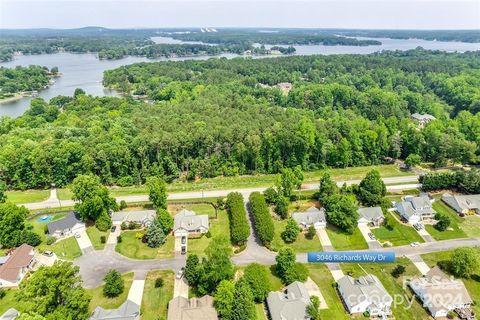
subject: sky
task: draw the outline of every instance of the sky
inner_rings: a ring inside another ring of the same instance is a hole
[[[0,28],[72,28],[90,26],[99,26],[113,28],[137,28],[146,27],[151,28],[174,27],[268,27],[329,28],[392,29],[480,29],[480,0],[297,0],[218,0],[214,1],[196,0],[82,0],[0,0]]]

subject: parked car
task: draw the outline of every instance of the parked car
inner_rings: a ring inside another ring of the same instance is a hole
[[[423,224],[419,223],[414,224],[413,226],[416,230],[420,230],[424,228]]]
[[[181,279],[183,277],[185,269],[183,266],[177,273],[176,276],[177,279]]]
[[[117,227],[116,226],[112,226],[111,228],[111,232],[115,232]]]
[[[181,249],[181,254],[184,255],[186,254],[186,246],[182,246]]]
[[[181,244],[185,244],[186,242],[186,238],[187,237],[183,236],[181,238]]]
[[[53,256],[53,252],[51,251],[44,251],[43,254],[44,256],[51,257]]]
[[[374,234],[372,233],[368,233],[368,236],[371,238],[369,239],[376,240],[376,238]]]
[[[409,245],[412,247],[418,247],[419,246],[419,242],[414,242]]]
[[[75,238],[80,238],[81,237],[80,233],[77,232],[74,234]]]

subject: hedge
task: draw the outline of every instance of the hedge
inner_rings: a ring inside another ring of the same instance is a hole
[[[240,245],[244,244],[247,240],[250,233],[250,228],[247,219],[247,214],[244,205],[244,201],[243,196],[237,192],[233,192],[228,194],[226,203],[230,224],[230,228],[231,240],[232,244],[236,245]]]
[[[258,192],[255,192],[250,194],[249,200],[250,204],[250,208],[253,215],[254,221],[254,228],[258,237],[264,245],[268,245],[272,241],[274,237],[274,225],[270,214],[269,209],[264,196]]]

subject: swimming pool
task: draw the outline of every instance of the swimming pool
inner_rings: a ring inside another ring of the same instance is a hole
[[[40,217],[36,220],[39,222],[48,222],[52,220],[54,218],[50,215],[45,215]]]

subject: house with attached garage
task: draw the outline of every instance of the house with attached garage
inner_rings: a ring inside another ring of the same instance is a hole
[[[174,216],[174,225],[173,232],[175,237],[179,237],[186,236],[194,234],[200,234],[207,233],[209,229],[209,219],[208,215],[196,215],[195,212],[183,209]]]
[[[480,194],[470,195],[453,195],[448,193],[444,193],[442,197],[442,201],[444,202],[453,209],[460,215],[475,214],[480,214]]]
[[[368,225],[376,227],[381,226],[385,219],[382,209],[379,207],[362,207],[358,209],[359,216],[358,223],[360,225]]]
[[[423,306],[427,308],[431,315],[435,318],[445,318],[450,311],[456,311],[462,319],[476,319],[470,308],[473,302],[465,286],[461,280],[454,279],[448,276],[442,271],[438,267],[434,267],[424,276],[412,279],[408,284],[416,296],[423,302]]]
[[[58,238],[68,236],[86,230],[86,226],[84,222],[80,219],[78,213],[70,210],[64,218],[51,222],[47,224],[48,234]]]
[[[323,208],[319,209],[313,206],[303,212],[293,212],[292,217],[299,225],[302,229],[306,229],[312,225],[313,225],[315,229],[325,228],[326,224],[325,209]]]
[[[377,277],[371,274],[366,274],[368,275],[356,278],[347,275],[339,279],[337,283],[337,288],[348,312],[352,315],[358,315],[367,312],[372,316],[378,316],[385,317],[391,314],[391,307],[393,300]]]
[[[426,195],[421,196],[406,196],[403,201],[395,203],[395,209],[404,220],[411,224],[415,224],[427,219],[433,219],[436,213],[432,206],[433,201]]]
[[[126,211],[114,212],[112,215],[112,220],[113,224],[119,224],[123,222],[134,222],[144,227],[149,226],[156,216],[156,210],[139,210],[137,211]]]
[[[34,248],[31,245],[23,244],[14,250],[8,257],[5,263],[0,266],[0,287],[14,287],[18,286],[28,272],[32,269],[36,262],[34,258],[35,254]]]
[[[96,307],[92,315],[88,320],[140,320],[140,306],[134,302],[130,300],[126,300],[121,306],[115,309],[105,309],[101,307]]]
[[[292,320],[299,320],[310,319],[307,315],[307,307],[310,303],[310,296],[307,289],[303,283],[296,281],[285,287],[282,291],[270,292],[267,297],[267,305],[271,320],[283,320],[287,319]]]
[[[171,300],[168,305],[168,313],[167,320],[217,320],[218,316],[215,308],[214,307],[214,298],[208,295],[199,298],[195,297],[188,299],[182,296],[178,296]]]

